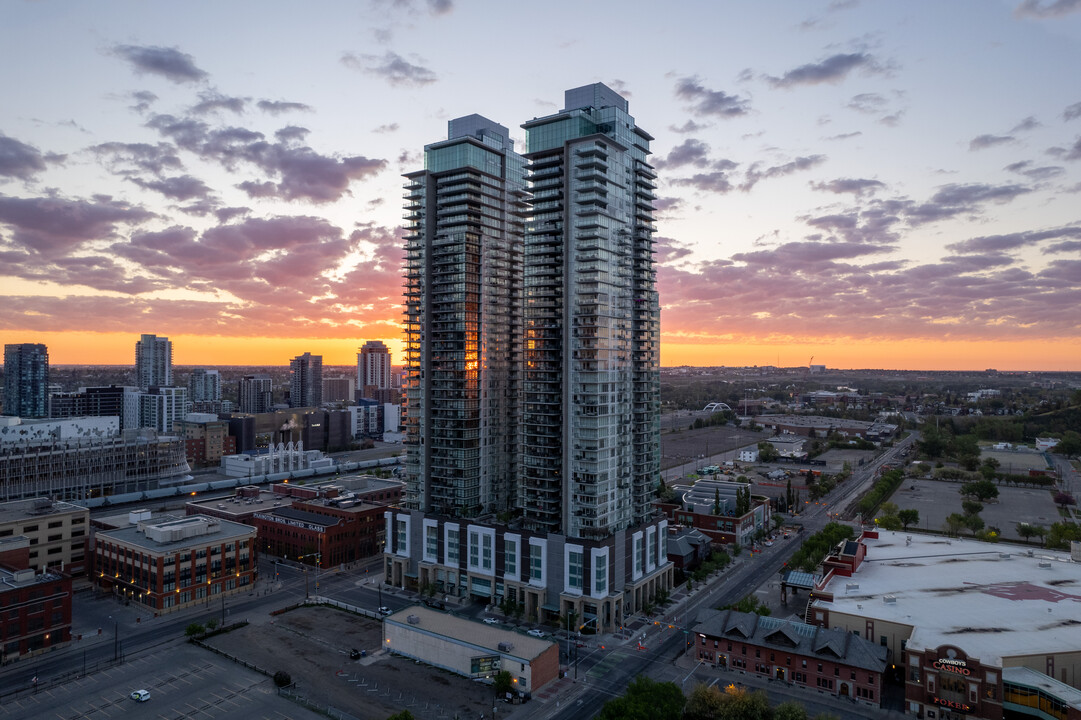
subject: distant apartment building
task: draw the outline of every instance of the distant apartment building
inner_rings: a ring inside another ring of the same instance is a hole
[[[0,539],[21,536],[27,537],[29,541],[28,567],[40,573],[49,570],[63,571],[71,575],[81,575],[86,569],[86,544],[88,540],[89,509],[75,504],[39,497],[35,498],[0,503]]]
[[[338,377],[334,378],[324,378],[322,381],[322,399],[324,403],[338,403],[351,402],[355,399],[356,391],[356,387],[354,378],[348,377]]]
[[[221,401],[222,396],[221,378],[219,370],[209,370],[201,368],[195,368],[189,378],[188,391],[189,401],[193,403]]]
[[[289,406],[294,408],[309,407],[319,407],[322,403],[322,356],[314,355],[307,352],[292,359],[290,363],[290,389]]]
[[[238,406],[237,411],[241,413],[265,413],[271,411],[273,382],[271,376],[264,374],[244,375],[240,380],[238,388]]]
[[[172,434],[175,423],[182,420],[187,410],[187,389],[176,387],[161,387],[153,386],[144,391],[125,392],[124,405],[123,426],[128,429],[151,428],[162,434]]]
[[[49,418],[49,358],[47,348],[44,344],[26,344],[5,344],[4,349],[4,386],[3,415],[31,418]]]
[[[136,359],[135,364],[136,378],[140,389],[146,390],[153,386],[167,387],[172,385],[172,343],[165,337],[158,337],[152,334],[142,334],[136,345]]]
[[[173,435],[161,435],[150,429],[120,431],[118,417],[84,417],[54,420],[24,420],[8,417],[0,421],[0,501],[42,497],[75,500],[157,488],[161,482],[190,471],[182,441]]]
[[[675,498],[671,501],[655,501],[655,506],[661,509],[673,524],[699,529],[716,544],[733,544],[743,546],[751,544],[759,531],[768,531],[772,528],[770,503],[767,497],[750,495],[752,485],[745,483],[722,481],[702,478],[692,486],[674,485]],[[741,507],[740,497],[743,493],[745,506]]]
[[[78,417],[107,417],[114,416],[121,419],[121,429],[123,429],[124,401],[125,392],[137,392],[138,388],[112,385],[110,386],[84,387],[74,392],[55,393],[51,396],[49,417],[55,419]]]
[[[229,420],[220,420],[215,414],[201,413],[188,413],[183,420],[174,425],[175,433],[183,439],[188,463],[194,468],[199,468],[220,465],[221,457],[236,454],[236,438],[229,434]]]
[[[54,569],[37,574],[29,562],[30,538],[18,535],[0,538],[0,644],[0,665],[24,657],[40,653],[68,643],[71,638],[72,579],[69,574]]]
[[[357,357],[357,388],[365,398],[371,390],[390,389],[393,385],[393,375],[391,365],[391,354],[384,342],[373,340],[365,343],[359,350]]]
[[[96,532],[91,578],[100,589],[154,611],[166,612],[205,602],[212,598],[246,592],[257,578],[257,556],[256,529],[250,526],[205,516],[167,516],[153,517],[148,510],[131,511],[124,526]]]

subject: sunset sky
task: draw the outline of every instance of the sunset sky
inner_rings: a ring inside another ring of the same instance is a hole
[[[280,365],[308,350],[331,364],[352,364],[363,341],[382,338],[400,363],[402,173],[423,168],[422,146],[444,138],[448,119],[477,112],[508,127],[524,153],[523,121],[559,111],[565,89],[600,81],[623,93],[638,124],[655,136],[653,161],[659,171],[658,253],[663,365],[807,365],[917,369],[1081,370],[1081,0],[829,0],[515,3],[471,0],[389,0],[326,2],[76,2],[11,0],[0,12],[0,264],[0,341],[46,343],[53,363],[131,364],[140,332],[170,336],[177,365]]]

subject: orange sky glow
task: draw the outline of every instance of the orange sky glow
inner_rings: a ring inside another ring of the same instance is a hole
[[[791,367],[807,365],[813,355],[814,363],[833,368],[876,368],[906,370],[986,370],[1081,371],[1081,339],[1035,339],[1024,341],[948,341],[924,339],[892,340],[887,339],[837,338],[829,340],[818,339],[769,342],[756,341],[717,343],[662,342],[661,366],[738,366],[771,365]],[[290,359],[304,352],[323,355],[325,365],[355,365],[357,348],[368,339],[382,339],[391,349],[394,362],[400,365],[402,356],[400,338],[306,338],[234,337],[172,334],[175,366],[287,365]],[[38,342],[48,345],[52,365],[121,365],[134,363],[134,347],[138,337],[135,333],[53,332],[3,331],[0,338],[5,343]]]

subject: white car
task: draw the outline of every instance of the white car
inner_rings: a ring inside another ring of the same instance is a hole
[[[134,691],[130,694],[130,698],[138,702],[147,702],[150,698],[150,692],[144,689]]]
[[[378,608],[379,615],[388,616],[394,613],[388,606],[382,606]]]
[[[539,638],[543,638],[546,636],[544,632],[535,628],[528,631],[527,632],[528,635]]]
[[[483,619],[483,623],[490,625],[494,625],[498,624],[498,620],[494,618],[487,617]]]

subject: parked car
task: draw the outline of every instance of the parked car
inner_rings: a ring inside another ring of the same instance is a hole
[[[491,625],[497,625],[499,621],[497,619],[489,617],[487,617],[482,619],[485,624]]]
[[[355,660],[361,658],[366,657],[366,651],[353,648],[350,651],[350,658]]]
[[[143,689],[133,691],[130,695],[131,699],[132,699],[138,702],[147,702],[150,698],[150,694],[148,690]]]
[[[389,607],[385,606],[380,606],[378,609],[378,613],[384,616],[388,616],[394,613]]]
[[[422,602],[428,607],[441,610],[446,610],[446,606],[444,602],[436,600],[430,599],[426,599]]]
[[[541,638],[547,637],[542,630],[534,628],[527,631],[527,634],[534,637]]]

